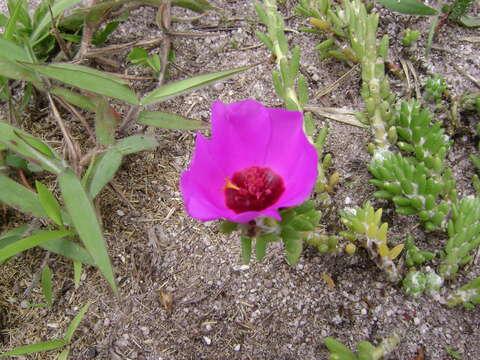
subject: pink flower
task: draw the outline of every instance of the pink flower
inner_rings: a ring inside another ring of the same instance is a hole
[[[265,107],[260,103],[253,100],[245,100],[237,103],[227,104],[217,101],[212,104],[212,135],[211,140],[206,139],[201,133],[197,133],[195,153],[188,169],[182,174],[180,185],[187,213],[192,217],[204,221],[222,218],[239,223],[247,222],[261,215],[272,217],[280,221],[278,209],[298,205],[308,198],[317,178],[317,151],[306,137],[303,130],[303,118],[300,112]]]

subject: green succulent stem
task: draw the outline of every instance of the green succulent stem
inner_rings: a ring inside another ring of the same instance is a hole
[[[451,307],[462,305],[467,308],[473,308],[475,305],[480,304],[480,277],[478,277],[471,281],[447,297],[447,305]]]
[[[367,250],[371,258],[377,265],[381,269],[385,272],[389,281],[396,282],[400,280],[400,275],[397,267],[393,260],[398,257],[405,245],[400,244],[390,249],[387,243],[387,239],[388,223],[381,223],[382,209],[380,208],[376,212],[369,202],[366,202],[363,207],[349,208],[341,212],[341,220],[345,226],[358,235],[357,238],[361,246]]]
[[[267,40],[260,37],[262,41],[266,42],[270,41],[270,48],[276,59],[277,68],[281,76],[281,89],[277,89],[277,93],[285,103],[287,109],[292,110],[303,111],[303,107],[299,99],[295,85],[295,81],[298,77],[298,67],[296,70],[291,68],[292,55],[290,56],[287,42],[284,31],[285,27],[283,18],[277,7],[277,0],[264,0],[263,5],[257,4],[256,8],[261,20],[267,28]]]
[[[464,197],[452,207],[452,219],[450,219],[448,226],[448,231],[449,239],[445,248],[445,255],[438,268],[439,274],[443,279],[450,279],[455,277],[460,267],[470,262],[473,258],[473,251],[480,246],[480,198],[476,197]]]
[[[388,80],[385,75],[385,61],[388,51],[388,37],[385,35],[377,45],[377,33],[379,17],[378,14],[368,14],[364,4],[359,0],[344,0],[345,14],[345,21],[348,25],[350,43],[355,55],[362,67],[362,89],[361,94],[366,106],[367,117],[371,127],[374,138],[375,148],[381,151],[388,148],[390,145],[387,134],[387,125],[391,116],[389,108],[394,97],[390,90]]]

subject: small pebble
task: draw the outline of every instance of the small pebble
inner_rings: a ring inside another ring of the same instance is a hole
[[[240,352],[241,346],[240,344],[236,344],[234,347],[234,351],[238,352],[239,350]]]
[[[117,210],[116,212],[118,216],[124,216],[125,215],[124,211],[120,210]]]
[[[211,345],[212,342],[210,338],[205,336],[204,335],[203,340],[206,345]]]

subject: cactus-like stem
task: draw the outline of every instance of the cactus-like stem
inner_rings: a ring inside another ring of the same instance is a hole
[[[376,263],[378,267],[385,271],[389,281],[395,282],[399,281],[400,276],[397,268],[393,260],[398,257],[405,245],[400,244],[390,249],[387,244],[387,239],[388,223],[381,223],[382,208],[375,211],[368,201],[362,208],[359,207],[345,210],[341,212],[342,222],[351,230],[360,236],[357,238],[361,246],[367,250],[372,260]]]
[[[299,59],[296,58],[300,56],[298,49],[298,55],[296,54],[297,50],[290,56],[287,42],[284,31],[285,27],[282,15],[278,12],[276,0],[264,0],[264,6],[256,4],[257,13],[262,21],[267,27],[267,34],[257,33],[258,36],[272,52],[276,58],[277,68],[280,73],[273,74],[273,81],[278,94],[285,103],[286,107],[291,110],[303,111],[303,105],[301,102],[295,86],[295,82],[299,76],[297,63]]]
[[[463,305],[467,308],[473,308],[475,305],[480,304],[480,276],[462,287],[449,296],[447,298],[447,305],[451,307],[459,305]]]
[[[480,245],[480,198],[474,197],[464,197],[456,204],[454,204],[452,211],[452,218],[449,222],[448,227],[448,231],[449,239],[445,248],[445,256],[439,266],[439,275],[446,279],[454,278],[460,266],[464,265],[470,262],[473,258],[472,252]]]

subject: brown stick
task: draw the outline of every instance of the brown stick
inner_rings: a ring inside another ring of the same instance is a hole
[[[65,139],[69,155],[69,159],[72,161],[74,170],[77,175],[81,175],[79,173],[80,169],[79,162],[81,155],[80,147],[77,143],[73,141],[68,131],[52,98],[48,92],[47,94],[52,110],[53,114],[60,128]]]
[[[80,48],[76,55],[74,59],[81,61],[84,57],[90,47],[94,32],[99,25],[99,23],[88,22],[87,17],[86,17],[84,22],[82,38]],[[87,7],[90,7],[96,4],[96,0],[90,0]]]
[[[58,97],[54,98],[65,108],[78,118],[78,119],[82,124],[85,128],[89,135],[90,140],[94,142],[94,144],[96,140],[95,135],[93,131],[84,117],[70,104],[62,99]]]

